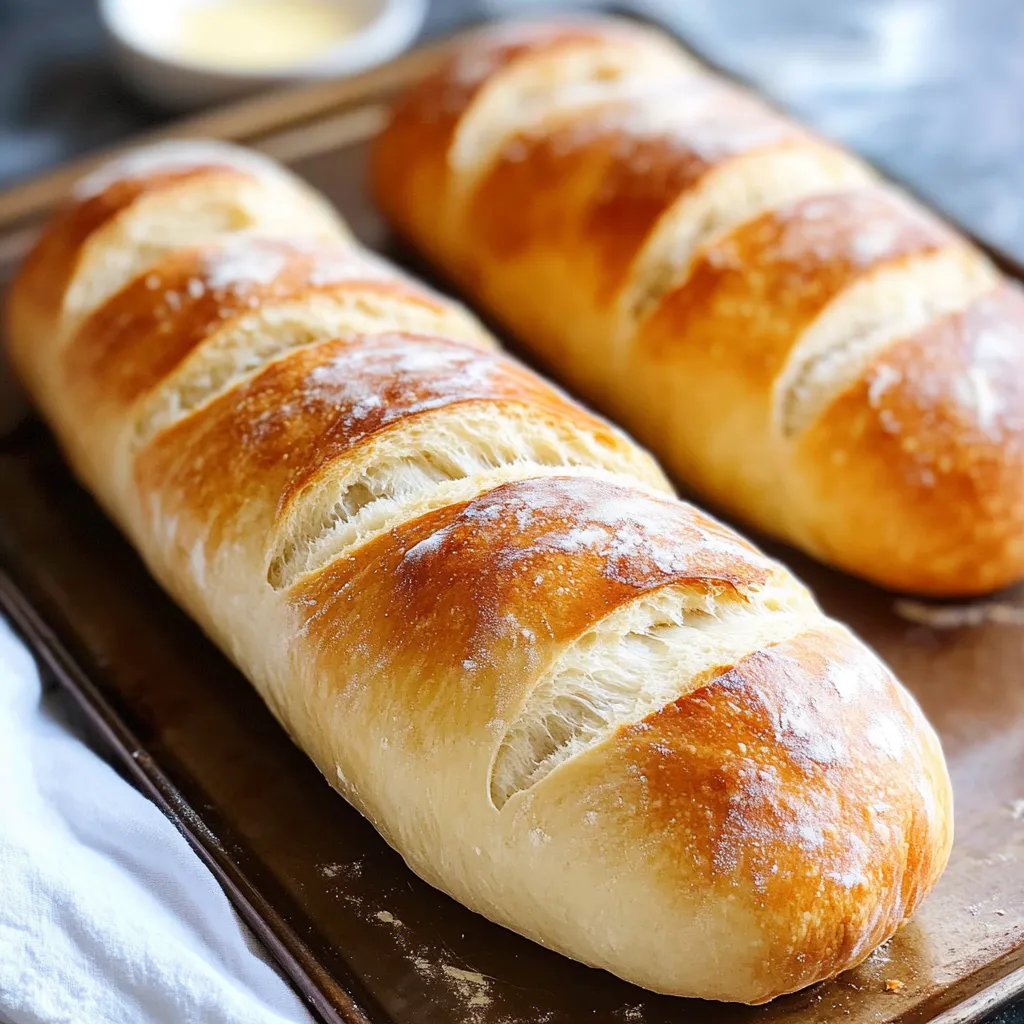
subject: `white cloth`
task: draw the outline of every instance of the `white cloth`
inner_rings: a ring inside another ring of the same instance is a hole
[[[0,618],[0,1019],[15,1024],[192,1024],[278,1024],[311,1021],[301,1002],[269,963],[209,872],[163,814],[75,735],[54,695],[43,696],[34,660]]]

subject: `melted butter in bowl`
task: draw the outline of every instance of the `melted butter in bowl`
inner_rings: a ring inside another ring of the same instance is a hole
[[[391,59],[413,42],[425,19],[427,0],[99,0],[99,8],[122,72],[140,93],[168,107],[181,109],[209,104],[284,82],[352,74]]]
[[[197,64],[251,72],[297,67],[324,57],[339,43],[364,27],[366,14],[348,5],[328,0],[214,0],[210,2],[183,6],[180,12],[177,38],[169,41],[179,58]]]

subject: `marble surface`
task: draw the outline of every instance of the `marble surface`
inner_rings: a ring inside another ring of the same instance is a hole
[[[843,141],[910,184],[992,244],[1024,260],[1024,2],[1020,0],[641,0],[634,2],[673,27],[704,54],[749,79],[821,131]],[[0,189],[71,156],[100,147],[164,119],[167,115],[135,98],[116,80],[92,0],[0,0]],[[434,0],[425,34],[440,34],[470,19],[544,7],[529,0]],[[994,1017],[991,1024],[1024,1024],[1023,1003]]]

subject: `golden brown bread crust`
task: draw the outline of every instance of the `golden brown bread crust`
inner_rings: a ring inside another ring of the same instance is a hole
[[[904,742],[922,743],[917,755],[924,764],[934,764],[935,750],[914,728],[914,709],[899,699],[890,715],[875,717],[869,702],[851,713],[845,684],[855,673],[860,685],[888,690],[893,683],[882,667],[866,665],[846,634],[815,629],[709,674],[708,684],[622,731],[603,771],[631,779],[631,790],[622,794],[631,811],[627,834],[633,842],[655,847],[651,855],[671,887],[703,887],[754,905],[779,921],[794,902],[807,907],[798,930],[764,931],[753,959],[757,975],[783,992],[837,972],[858,961],[913,912],[942,869],[942,856],[928,840],[939,812],[932,801],[932,778],[893,777],[883,759],[900,760]],[[883,856],[879,835],[903,836],[905,859]],[[679,872],[678,849],[687,848],[687,873]],[[796,835],[800,839],[781,849],[776,837]],[[883,760],[873,772],[863,768],[880,754]],[[832,677],[834,685],[820,688],[818,680]]]
[[[346,244],[319,242],[304,246],[271,238],[244,239],[240,246],[213,245],[176,251],[135,279],[87,318],[69,342],[68,373],[105,400],[131,404],[179,367],[189,354],[214,332],[258,309],[294,302],[324,292],[371,294],[378,291],[411,307],[421,307],[439,318],[452,310],[422,287],[402,279],[395,271]],[[235,251],[257,273],[257,277],[232,277],[228,274]]]
[[[574,67],[594,39],[567,35],[554,44],[558,26],[519,28],[520,39],[536,39],[478,64],[472,90],[451,89],[473,54],[498,47],[485,29],[431,79],[402,99],[378,144],[374,164],[376,198],[395,225],[570,384],[649,444],[677,475],[723,508],[847,570],[893,588],[944,594],[980,594],[1024,577],[1022,477],[1018,452],[1024,441],[1024,424],[998,407],[999,437],[961,402],[956,432],[941,405],[927,406],[937,382],[929,361],[946,367],[948,394],[963,373],[974,379],[988,371],[938,325],[1003,288],[995,269],[953,231],[874,178],[859,162],[811,136],[756,100],[679,56],[679,68],[648,76],[635,56],[653,37],[621,43],[616,30],[596,21],[590,27],[609,51],[619,50],[621,73],[603,89],[581,93],[568,69],[561,80],[551,61]],[[930,346],[918,369],[905,363],[891,400],[921,406],[913,441],[923,450],[943,448],[943,463],[972,467],[969,484],[948,479],[940,487],[895,469],[886,437],[865,430],[835,458],[823,452],[831,424],[849,421],[865,394],[853,387],[871,365],[912,334]],[[519,118],[497,127],[469,160],[463,140],[478,137],[501,96],[531,91],[531,107]],[[1004,329],[1024,330],[1016,305],[1002,313]],[[881,528],[862,528],[872,509]]]
[[[408,681],[417,691],[390,698],[405,704],[435,699],[430,689],[454,675],[479,673],[479,686],[498,688],[465,705],[466,712],[487,716],[465,724],[485,727],[496,709],[507,709],[511,718],[540,669],[553,661],[559,649],[627,601],[664,586],[692,584],[708,594],[745,592],[766,585],[776,571],[758,552],[728,530],[690,508],[596,480],[552,477],[519,481],[491,490],[473,501],[450,505],[411,521],[331,565],[295,588],[289,597],[304,620],[302,635],[328,666],[342,648],[372,649],[400,664],[404,650],[417,653],[431,663],[433,680],[409,678],[405,672],[384,673],[396,689]],[[338,631],[333,609],[372,587],[383,592],[358,601],[388,607],[388,616],[360,616],[362,632]],[[425,746],[437,726],[427,715],[404,724],[402,729]],[[619,525],[629,523],[636,531],[635,544],[621,546]],[[579,534],[587,538],[576,547],[566,539]],[[342,676],[333,685],[345,686]]]
[[[899,571],[913,589],[924,593],[935,588],[931,565],[962,581],[966,590],[982,593],[1005,583],[1006,566],[1019,564],[1024,556],[1024,348],[1020,343],[1020,326],[1024,319],[1024,296],[1017,287],[1005,283],[958,313],[950,314],[881,353],[801,438],[797,455],[801,485],[812,492],[811,504],[825,518],[843,517],[845,529],[840,539],[845,550],[855,553],[880,532],[889,532]],[[818,546],[838,542],[834,535],[812,523],[809,529]]]
[[[489,260],[515,259],[531,246],[558,247],[560,258],[594,264],[593,301],[606,309],[623,284],[630,265],[656,224],[681,193],[697,184],[712,168],[736,154],[788,145],[807,134],[756,102],[717,81],[682,73],[674,81],[658,82],[633,95],[570,112],[545,124],[541,132],[514,137],[497,157],[472,199],[470,216],[479,234],[479,247]],[[658,132],[632,131],[648,122],[658,126]]]
[[[86,316],[152,264],[191,241],[194,246],[217,238],[228,239],[235,234],[279,233],[283,223],[293,224],[296,235],[312,240],[347,239],[348,232],[324,201],[263,157],[230,145],[202,141],[158,144],[113,161],[79,182],[70,202],[54,218],[20,268],[4,308],[5,334],[13,363],[36,394],[49,387],[48,374],[38,372],[41,352],[61,352]],[[51,395],[52,415],[61,417],[64,404]]]
[[[195,154],[151,154],[99,178],[78,201],[136,182],[113,216],[73,233],[74,211],[44,234],[41,249],[66,253],[62,291],[40,301],[47,262],[30,257],[8,305],[9,350],[79,475],[122,525],[160,581],[251,679],[290,734],[420,875],[482,913],[557,950],[659,991],[757,1003],[853,966],[910,915],[945,865],[951,839],[951,791],[937,740],[916,705],[866,647],[822,614],[802,585],[730,530],[675,499],[652,459],[624,436],[505,355],[466,312],[353,246],[299,185],[228,151],[222,162],[195,168]],[[961,334],[975,348],[998,311],[980,312]],[[169,165],[194,169],[171,187],[159,184]],[[573,71],[604,80],[605,56]],[[224,161],[237,173],[237,189],[225,188]]]
[[[61,308],[65,291],[81,249],[89,237],[146,194],[158,192],[214,172],[235,178],[243,176],[244,172],[230,167],[205,165],[198,167],[177,168],[142,179],[125,179],[114,182],[110,187],[79,202],[71,204],[58,214],[54,223],[28,255],[21,269],[20,299],[41,308],[57,310]]]
[[[477,402],[499,409],[525,405],[538,418],[566,421],[591,433],[608,451],[620,450],[627,461],[631,447],[623,437],[560,396],[532,372],[502,356],[443,339],[402,335],[382,335],[352,342],[328,341],[290,353],[165,431],[141,452],[134,467],[140,492],[162,493],[161,515],[175,517],[186,512],[212,550],[222,543],[221,524],[235,522],[242,506],[273,509],[278,516],[329,464],[350,455],[353,448],[398,427],[407,427],[414,418]]]
[[[702,994],[724,999],[739,986],[756,1002],[807,985],[858,962],[910,915],[941,872],[951,838],[948,819],[934,797],[944,775],[935,737],[919,730],[919,712],[880,663],[840,629],[822,624],[737,661],[712,668],[680,699],[620,729],[512,799],[501,812],[519,820],[541,873],[548,853],[580,865],[581,878],[526,934],[559,933],[546,918],[566,914],[567,900],[593,937],[591,961],[621,972],[625,960],[642,983],[663,989],[660,973],[680,952],[665,949],[664,920],[690,915],[714,937],[720,926],[706,920],[707,894],[714,891],[730,909],[725,920],[733,931],[728,979],[705,980]],[[508,484],[468,505],[452,506],[415,520],[324,570],[292,593],[318,677],[337,681],[331,693],[347,714],[361,715],[366,661],[374,665],[372,734],[426,763],[437,743],[492,735],[481,759],[493,758],[496,714],[505,724],[520,713],[531,683],[549,667],[562,645],[577,639],[625,602],[666,586],[697,587],[715,599],[744,601],[771,585],[775,571],[718,525],[694,512],[597,482],[550,479]],[[615,949],[614,907],[636,890],[658,893],[625,949]],[[457,793],[464,820],[460,843],[487,850],[487,834],[475,834],[475,816],[486,795],[472,788]],[[447,831],[443,815],[454,799],[432,792],[439,805],[406,825],[408,830]],[[695,974],[721,953],[686,947]],[[503,921],[504,907],[479,905],[480,896],[456,889],[458,897]],[[577,552],[567,538],[592,532],[601,540]],[[422,658],[432,666],[428,677],[407,674],[408,662]],[[388,820],[387,810],[368,801],[364,809],[381,828]],[[597,856],[602,874],[588,890],[586,864]],[[346,772],[348,786],[365,795],[362,774]],[[403,851],[416,840],[384,831]],[[452,687],[466,695],[449,703]],[[448,855],[463,855],[454,841]]]
[[[424,231],[434,226],[429,219],[442,212],[449,183],[445,154],[455,135],[462,113],[481,96],[494,72],[514,66],[523,55],[554,59],[567,50],[592,54],[596,64],[584,73],[593,81],[613,81],[627,73],[640,73],[673,57],[660,36],[625,23],[570,20],[547,24],[510,25],[481,37],[477,44],[455,58],[443,71],[427,78],[417,90],[410,92],[396,108],[393,115],[398,131],[382,137],[374,155],[374,183],[380,196],[388,202],[396,216],[420,219]],[[409,165],[402,156],[411,147],[426,158]],[[397,152],[389,149],[393,140],[401,148]],[[529,94],[519,100],[529,101]]]
[[[859,279],[888,264],[931,253],[952,241],[948,231],[880,188],[855,192],[810,197],[766,213],[705,246],[692,263],[686,280],[666,294],[656,311],[645,321],[635,340],[636,352],[669,362],[682,352],[715,352],[733,363],[732,370],[751,376],[758,391],[769,391],[801,336],[837,296]]]
[[[178,168],[142,179],[118,180],[111,187],[68,206],[57,214],[53,223],[29,253],[18,272],[18,286],[11,291],[12,298],[5,304],[6,335],[10,346],[39,344],[45,338],[59,331],[66,290],[84,246],[92,236],[147,194],[153,194],[208,173],[213,168]],[[218,168],[216,172],[235,177],[243,172],[227,168]]]

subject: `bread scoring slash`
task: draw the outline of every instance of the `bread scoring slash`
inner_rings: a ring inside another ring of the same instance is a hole
[[[251,680],[291,736],[419,875],[480,913],[558,951],[660,992],[758,1003],[854,966],[907,919],[939,876],[951,846],[951,791],[939,744],[916,704],[868,648],[821,612],[790,573],[721,524],[676,499],[653,459],[620,432],[505,355],[468,312],[357,247],[325,204],[280,168],[228,146],[154,148],[103,170],[50,225],[13,286],[6,311],[9,352],[78,475],[123,527],[157,578]]]

